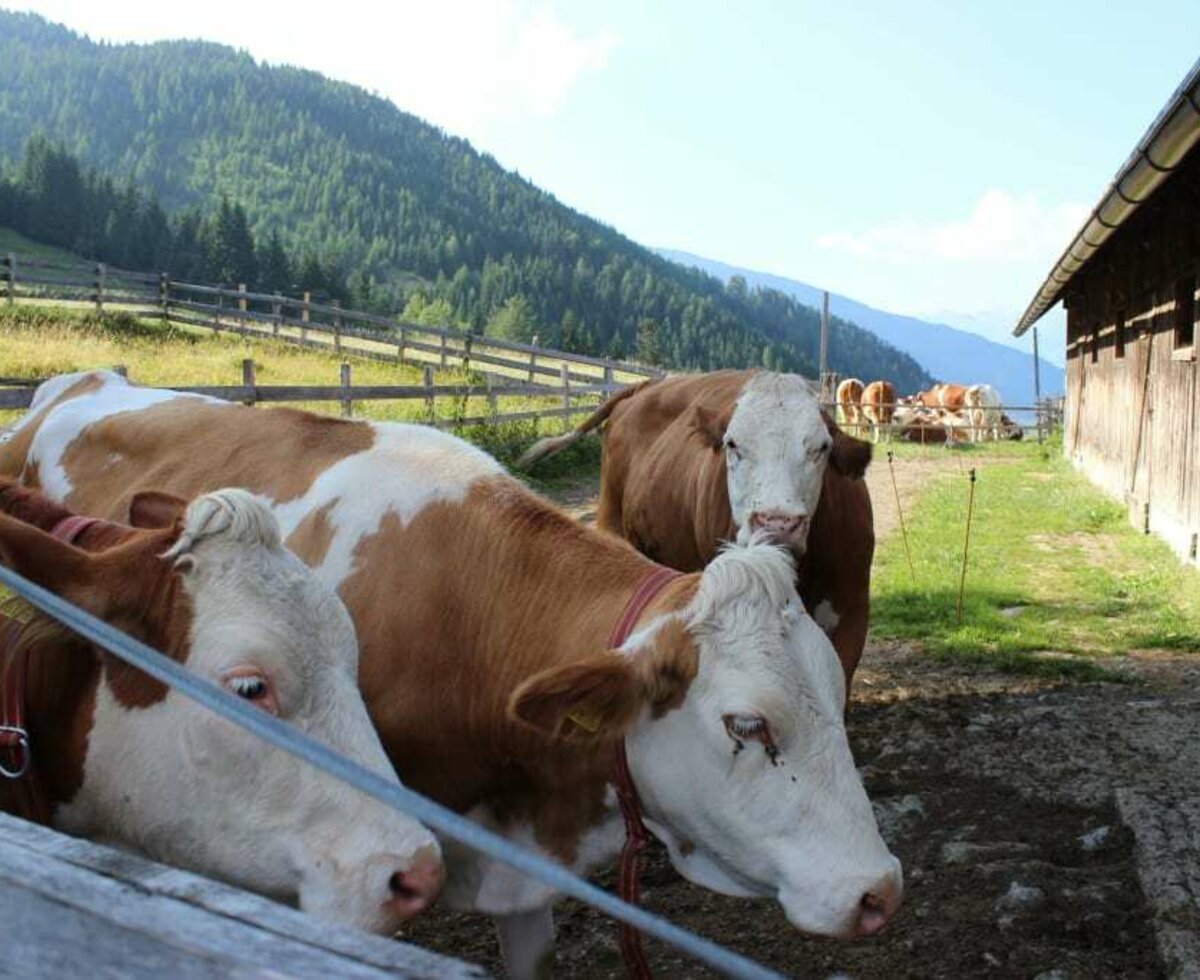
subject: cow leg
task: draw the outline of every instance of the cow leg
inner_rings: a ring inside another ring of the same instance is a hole
[[[554,926],[551,904],[527,912],[493,916],[507,973],[512,980],[538,980],[552,976],[554,964]]]
[[[830,638],[844,671],[846,690],[846,709],[849,705],[852,679],[862,655],[865,645],[868,629],[869,612],[867,603],[863,602],[858,606],[843,614],[830,634]]]

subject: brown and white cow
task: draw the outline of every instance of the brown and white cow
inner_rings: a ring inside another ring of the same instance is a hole
[[[431,902],[443,870],[436,839],[418,823],[383,809],[295,759],[263,743],[41,616],[7,622],[8,650],[0,648],[0,696],[18,698],[11,658],[28,658],[23,710],[31,754],[6,762],[10,772],[31,764],[20,780],[0,778],[0,807],[75,834],[113,841],[163,860],[288,900],[327,918],[387,934]],[[158,494],[134,499],[135,509],[152,504],[167,528],[148,531],[102,522],[81,528],[72,545],[48,533],[72,515],[66,509],[11,481],[0,481],[0,562],[180,661],[200,674],[381,773],[392,774],[355,682],[357,654],[353,624],[333,592],[280,544],[278,525],[268,509],[241,490],[224,490],[198,497],[189,507]]]
[[[621,536],[652,559],[686,571],[702,569],[728,540],[744,541],[761,529],[792,550],[798,567],[797,587],[805,604],[832,639],[844,669],[848,689],[865,644],[869,609],[869,582],[874,543],[871,502],[862,476],[872,454],[869,444],[845,435],[822,413],[808,382],[798,376],[748,371],[724,371],[651,380],[617,393],[571,433],[539,442],[524,455],[521,465],[531,465],[606,422],[597,526]]]
[[[861,402],[861,414],[870,429],[872,440],[877,443],[882,433],[890,439],[893,418],[897,402],[896,390],[890,381],[878,380],[870,383],[863,390]]]
[[[921,404],[929,408],[938,409],[956,413],[962,410],[967,389],[964,385],[950,383],[940,383],[925,391],[920,392],[915,396]]]
[[[841,381],[836,388],[835,399],[839,424],[846,428],[852,428],[857,434],[861,421],[861,406],[864,387],[863,382],[856,378],[846,378]]]
[[[243,485],[269,503],[293,547],[347,603],[361,642],[360,684],[384,745],[407,784],[581,870],[612,859],[619,848],[624,825],[611,788],[614,745],[624,736],[632,776],[651,830],[666,844],[675,867],[690,880],[723,893],[774,897],[797,928],[846,938],[876,931],[900,902],[900,866],[884,845],[852,759],[843,723],[844,680],[831,644],[795,598],[791,556],[757,538],[729,548],[699,573],[679,577],[655,596],[620,649],[609,649],[607,637],[654,564],[614,536],[580,526],[507,475],[491,457],[449,435],[419,426],[328,419],[286,409],[265,411],[137,387],[107,373],[55,379],[40,388],[30,411],[0,446],[0,472],[14,473],[83,509],[108,516],[124,513],[137,487],[153,484],[188,497],[218,482]],[[496,862],[447,848],[449,902],[496,915],[507,961],[515,975],[532,975],[552,940],[551,891]],[[819,456],[833,440],[823,427]]]

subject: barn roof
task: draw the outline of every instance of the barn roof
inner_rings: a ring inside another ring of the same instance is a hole
[[[1198,59],[1116,175],[1067,248],[1051,270],[1014,329],[1014,336],[1020,336],[1059,300],[1070,281],[1123,223],[1165,182],[1200,138],[1200,61]]]

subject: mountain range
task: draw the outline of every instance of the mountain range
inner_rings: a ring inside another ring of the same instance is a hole
[[[1034,397],[1033,355],[952,326],[879,310],[848,297],[830,292],[830,313],[852,322],[913,357],[938,380],[966,383],[987,383],[996,388],[1006,405],[1032,406]],[[777,290],[808,306],[819,307],[822,302],[822,290],[800,281],[737,267],[682,251],[658,248],[659,254],[675,262],[701,270],[727,282],[734,277],[740,277],[747,285]],[[1039,356],[1041,395],[1061,395],[1064,390],[1064,370]],[[831,338],[830,363],[837,363],[836,338]]]
[[[13,174],[27,141],[39,132],[106,178],[132,182],[173,216],[197,206],[211,211],[225,198],[243,208],[258,242],[278,238],[291,253],[317,254],[324,264],[336,262],[390,311],[400,310],[416,297],[455,324],[521,339],[538,332],[544,344],[595,354],[638,355],[676,368],[761,367],[815,373],[820,315],[775,288],[745,289],[671,262],[561,202],[477,149],[358,87],[293,67],[269,65],[226,46],[196,41],[101,45],[38,16],[0,11],[0,165]],[[892,378],[906,390],[926,383],[930,375],[916,359],[840,316],[833,323],[834,368],[844,373]]]

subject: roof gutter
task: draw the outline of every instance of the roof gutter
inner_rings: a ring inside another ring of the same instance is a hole
[[[1057,302],[1071,279],[1114,233],[1166,180],[1200,138],[1200,60],[1198,60],[1144,135],[1032,300],[1013,331],[1014,336],[1020,336]]]

